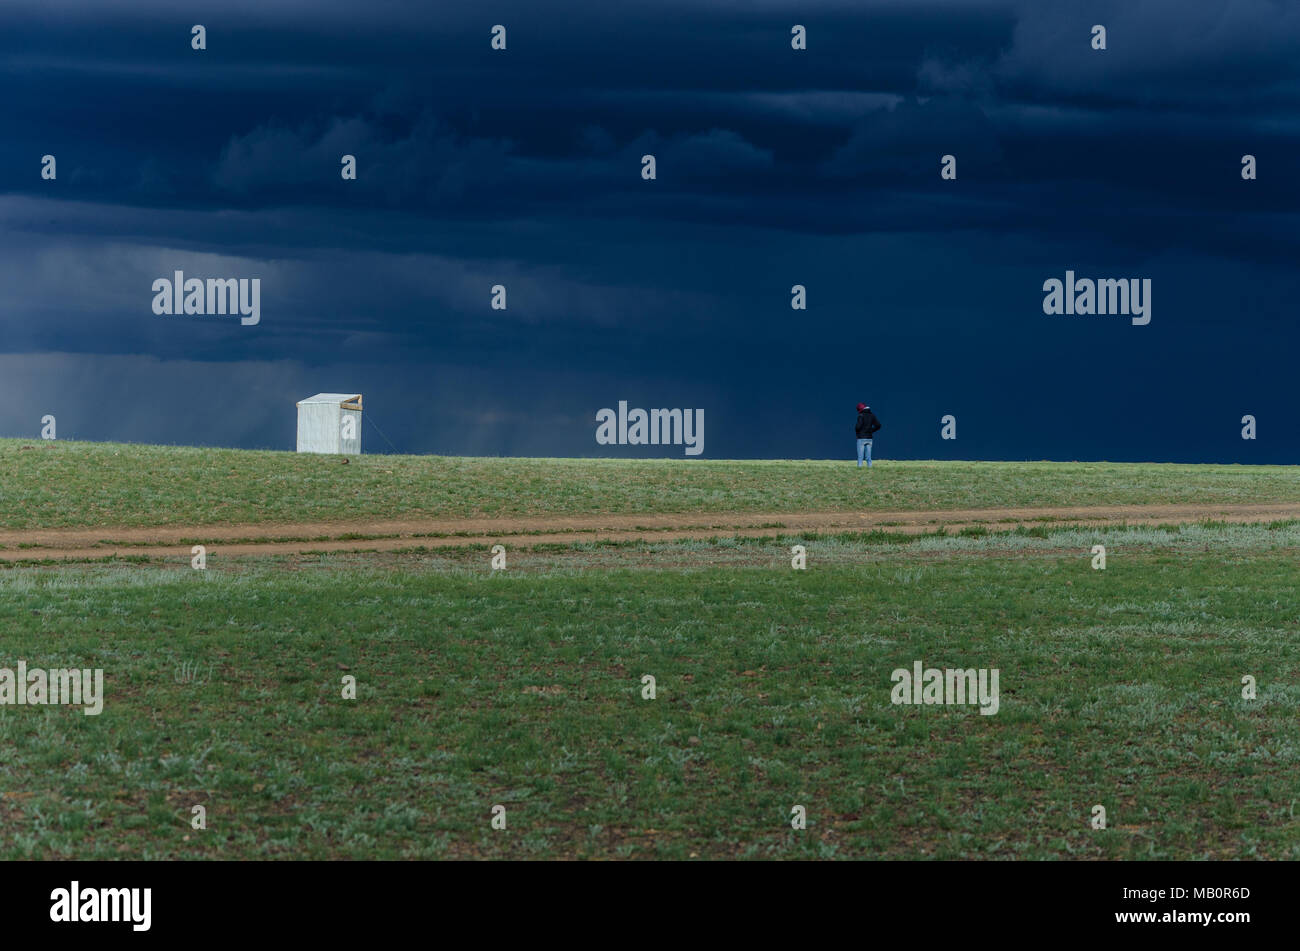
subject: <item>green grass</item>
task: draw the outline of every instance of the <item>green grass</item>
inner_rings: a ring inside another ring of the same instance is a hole
[[[15,529],[105,525],[142,526],[398,518],[718,512],[777,512],[1128,504],[1300,502],[1300,468],[1280,466],[1203,466],[1152,464],[883,461],[871,470],[858,470],[851,461],[754,461],[471,458],[424,456],[360,456],[344,467],[337,457],[278,452],[4,439],[0,441],[0,527]]]
[[[1295,547],[1295,525],[1275,531],[1232,526],[1108,536],[1108,570],[1091,571],[1087,550],[1048,551],[1053,535],[929,538],[906,544],[829,539],[809,548],[809,571],[796,573],[775,544],[761,565],[679,567],[702,543],[680,545],[672,570],[563,567],[489,574],[485,566],[438,568],[432,559],[374,562],[354,557],[189,568],[94,565],[0,571],[0,666],[97,666],[106,669],[105,713],[90,718],[71,708],[0,707],[0,857],[384,858],[389,857],[1300,858],[1300,651]],[[918,660],[927,665],[1000,668],[1001,712],[890,704],[890,671]],[[211,674],[206,682],[177,683],[182,664]],[[1088,828],[1092,805],[1106,805],[1109,829]],[[191,805],[208,808],[208,830],[190,829]],[[507,806],[507,831],[489,828],[490,807]],[[790,807],[806,806],[808,830],[790,830]],[[357,676],[359,700],[340,699],[343,675]],[[641,675],[657,677],[658,699],[641,700]],[[1258,700],[1241,699],[1242,675],[1258,678]]]
[[[509,570],[492,575],[484,546],[365,554],[210,559],[206,573],[149,553],[77,564],[6,565],[0,573],[0,667],[104,667],[105,713],[91,718],[70,707],[0,707],[0,858],[424,858],[447,857],[874,858],[1300,858],[1300,643],[1295,636],[1300,522],[1261,525],[972,528],[914,536],[881,528],[863,534],[511,547]],[[25,528],[522,516],[1300,501],[1298,469],[1269,467],[887,461],[864,473],[848,461],[542,460],[367,456],[351,460],[286,453],[0,440],[0,527]],[[891,670],[917,662],[939,667],[998,667],[1001,711],[891,705]],[[789,545],[807,544],[809,571],[790,570]],[[1093,543],[1107,545],[1107,570],[1089,568]],[[1092,805],[1107,807],[1109,829],[1089,828]],[[508,829],[490,829],[490,808],[507,806]],[[641,699],[641,675],[657,677],[658,699]],[[339,696],[345,674],[360,682],[356,702]],[[789,828],[794,804],[807,808],[808,829]],[[208,829],[190,828],[193,805],[207,808]],[[1258,679],[1258,699],[1241,698],[1245,674]]]

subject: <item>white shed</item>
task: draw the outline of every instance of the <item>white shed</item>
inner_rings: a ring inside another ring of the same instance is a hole
[[[357,394],[332,393],[320,393],[298,402],[297,451],[333,454],[361,454],[362,395]]]

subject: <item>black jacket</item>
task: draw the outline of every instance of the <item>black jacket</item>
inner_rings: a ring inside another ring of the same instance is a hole
[[[883,426],[874,413],[869,408],[860,412],[857,418],[855,430],[857,438],[867,439],[872,438],[873,434]]]

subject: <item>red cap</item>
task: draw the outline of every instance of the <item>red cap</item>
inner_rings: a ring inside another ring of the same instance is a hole
[[[864,410],[866,408],[866,404],[864,403],[861,403],[857,404],[857,410],[860,411]]]

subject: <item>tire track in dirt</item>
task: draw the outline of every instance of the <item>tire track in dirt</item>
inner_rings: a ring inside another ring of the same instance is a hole
[[[667,541],[721,537],[769,537],[803,532],[827,534],[878,530],[909,534],[976,527],[1002,532],[1021,525],[1078,526],[1175,524],[1208,520],[1244,523],[1300,519],[1300,503],[1263,503],[1259,504],[1137,505],[1074,507],[1037,507],[906,511],[771,513],[694,513],[670,515],[547,516],[543,517],[270,523],[204,526],[114,527],[0,531],[0,561],[55,559],[81,560],[111,556],[189,557],[192,544],[203,544],[209,555],[281,555],[323,551],[388,551],[417,547],[439,548],[508,543],[514,547],[604,541]]]

